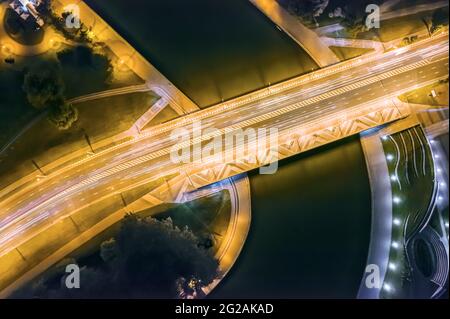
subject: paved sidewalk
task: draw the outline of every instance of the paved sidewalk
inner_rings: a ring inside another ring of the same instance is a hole
[[[381,141],[381,134],[379,131],[372,134],[361,134],[361,144],[364,152],[369,178],[371,191],[372,217],[371,236],[367,261],[367,265],[378,265],[380,272],[380,278],[383,283],[386,274],[389,259],[392,224],[392,198],[391,183],[385,156]],[[369,289],[366,285],[366,281],[368,273],[365,273],[362,279],[359,291],[357,295],[358,299],[379,299],[380,289]]]

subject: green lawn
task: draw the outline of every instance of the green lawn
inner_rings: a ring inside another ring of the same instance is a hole
[[[79,111],[79,119],[68,131],[60,131],[44,117],[16,140],[0,159],[0,176],[2,176],[2,184],[14,181],[18,177],[36,170],[31,161],[32,159],[42,166],[49,163],[58,158],[76,150],[87,146],[83,131],[87,133],[92,143],[102,140],[129,129],[138,118],[144,113],[157,101],[158,97],[152,93],[134,93],[85,102],[76,105]]]
[[[389,261],[397,265],[397,270],[388,270],[385,281],[391,284],[396,290],[394,295],[385,291],[380,295],[384,298],[399,297],[407,297],[410,292],[404,287],[409,287],[407,279],[410,272],[410,266],[406,261],[404,242],[414,236],[426,219],[429,213],[428,208],[431,201],[434,189],[434,163],[429,145],[421,128],[419,126],[394,134],[383,141],[384,150],[388,160],[388,168],[391,179],[391,183],[393,199],[393,217],[392,242],[396,242],[400,246],[391,248]],[[392,156],[391,160],[387,156]]]

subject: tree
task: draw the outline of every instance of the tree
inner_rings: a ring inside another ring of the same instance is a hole
[[[80,289],[68,290],[62,283],[59,289],[50,289],[42,279],[31,289],[26,290],[27,294],[15,297],[72,298],[184,298],[192,296],[202,296],[201,288],[210,284],[218,275],[218,263],[210,251],[201,248],[195,235],[188,228],[180,229],[174,226],[171,219],[160,221],[150,218],[143,219],[133,215],[128,215],[122,222],[121,227],[115,238],[102,244],[100,254],[104,262],[97,267],[86,267],[81,269]]]
[[[445,26],[448,25],[448,21],[449,19],[447,10],[442,8],[433,12],[433,14],[431,20],[431,24],[430,31],[432,34],[438,31]]]
[[[49,61],[44,61],[30,68],[26,73],[24,79],[23,90],[25,91],[28,100],[32,106],[38,109],[43,109],[49,107],[49,102],[57,99],[63,96],[64,88],[64,84],[61,75],[61,71],[58,63]]]
[[[76,76],[69,78],[65,78],[68,87],[73,87],[76,83],[70,84],[75,80],[82,76],[89,76],[91,84],[98,83],[104,84],[109,82],[113,77],[113,69],[111,61],[108,57],[99,50],[94,50],[91,46],[79,45],[57,53],[57,58],[65,72],[68,70],[73,70],[77,72]]]
[[[48,117],[51,122],[60,130],[66,130],[70,128],[78,119],[78,110],[71,104],[66,102],[62,97],[59,97],[51,101],[50,100],[51,108]]]

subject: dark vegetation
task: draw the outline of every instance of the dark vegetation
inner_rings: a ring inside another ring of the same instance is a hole
[[[59,275],[55,276],[56,280],[50,281],[43,278],[36,283],[21,290],[13,297],[22,298],[147,298],[185,298],[189,296],[202,296],[201,288],[211,283],[218,275],[218,264],[211,252],[201,247],[197,238],[186,226],[183,230],[173,225],[171,218],[160,221],[152,218],[141,218],[134,215],[128,215],[122,222],[118,234],[113,238],[102,243],[100,249],[100,253],[103,263],[98,267],[85,267],[81,269],[80,289],[67,289],[65,283],[66,276],[65,267],[68,263],[73,263],[73,260],[67,260],[61,263],[58,268]]]

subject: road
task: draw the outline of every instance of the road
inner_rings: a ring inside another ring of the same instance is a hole
[[[182,127],[192,133],[192,122],[202,120],[203,129],[208,128],[227,129],[274,127],[279,130],[280,136],[303,127],[320,126],[325,119],[340,117],[346,114],[350,115],[356,110],[382,104],[385,100],[448,75],[448,36],[444,35],[414,45],[354,63],[348,69],[336,66],[318,72],[319,76],[307,76],[267,89],[257,100],[253,94],[203,110],[155,127],[131,141],[117,146],[70,165],[46,177],[42,178],[0,191],[0,257],[61,219],[84,207],[142,183],[177,172],[187,172],[192,165],[173,163],[170,158],[170,149],[176,142],[169,137],[173,129]],[[195,142],[205,142],[207,138]]]

